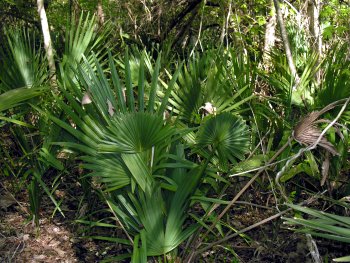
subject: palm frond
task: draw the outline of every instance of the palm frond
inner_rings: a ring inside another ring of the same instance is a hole
[[[108,127],[109,133],[106,134],[108,139],[103,141],[99,146],[99,150],[102,152],[112,152],[135,153],[142,152],[158,146],[165,142],[170,136],[174,134],[175,130],[168,125],[164,125],[162,117],[154,114],[143,112],[139,112],[135,113],[128,113],[116,117],[110,122],[110,126]]]
[[[347,55],[348,49],[348,45],[341,46],[337,46],[332,49],[331,50],[324,61],[322,67],[324,69],[324,73],[322,82],[316,98],[316,105],[319,107],[324,107],[329,104],[338,100],[350,97],[350,89],[348,88],[350,84],[350,73],[349,69],[350,65],[350,61]]]
[[[24,29],[8,29],[6,33],[7,35],[7,42],[4,46],[4,49],[0,49],[0,56],[1,60],[0,67],[0,92],[12,89],[25,87],[29,88],[33,86],[39,86],[43,84],[47,78],[47,64],[40,47],[36,46],[36,37],[34,33]]]
[[[25,101],[30,99],[41,95],[46,91],[48,90],[43,87],[29,88],[23,87],[25,88],[15,88],[1,94],[0,95],[0,112],[14,107],[17,106]]]
[[[196,143],[196,148],[199,149],[209,147],[211,147],[213,151],[217,152],[219,157],[223,162],[230,161],[235,163],[236,158],[240,160],[244,159],[244,154],[248,152],[249,148],[250,141],[248,129],[246,125],[243,120],[235,116],[230,113],[222,113],[218,115],[208,119],[204,123],[199,129],[197,136]]]
[[[245,58],[242,54],[231,51],[226,53],[221,50],[213,50],[205,52],[202,56],[194,56],[183,68],[179,75],[177,83],[174,88],[170,102],[171,106],[170,110],[186,122],[199,124],[201,117],[200,111],[204,105],[210,103],[216,109],[218,113],[223,111],[236,112],[244,110],[244,105],[254,98],[252,80],[254,72]]]

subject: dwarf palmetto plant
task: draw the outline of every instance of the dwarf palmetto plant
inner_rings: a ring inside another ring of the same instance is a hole
[[[6,175],[18,180],[18,189],[27,186],[30,200],[30,211],[33,219],[38,225],[41,192],[45,192],[54,204],[57,211],[64,215],[60,208],[59,203],[52,194],[61,180],[57,180],[64,172],[64,167],[56,158],[56,148],[49,144],[50,140],[55,140],[60,133],[59,126],[53,127],[51,121],[42,115],[33,117],[32,108],[22,104],[27,101],[36,105],[40,102],[42,107],[57,108],[53,103],[51,96],[36,100],[29,100],[49,92],[49,78],[47,62],[40,45],[40,38],[35,35],[34,31],[13,28],[6,31],[7,43],[2,43],[0,51],[0,120],[4,121],[0,125],[8,125],[9,135],[14,140],[10,148],[0,140],[0,147],[4,146],[1,152],[0,166],[5,168],[0,171],[1,176]],[[83,54],[86,54],[92,50],[96,50],[96,54],[100,57],[107,54],[107,50],[103,48],[106,43],[105,39],[109,32],[108,24],[98,35],[95,29],[95,18],[82,14],[77,22],[74,17],[67,25],[64,51],[62,56],[58,52],[56,58],[61,61],[61,68],[62,74],[73,76],[73,69],[81,62]],[[57,175],[54,183],[53,190],[48,187],[44,178],[50,167],[56,169]],[[27,127],[22,129],[12,128],[8,122]],[[94,59],[91,55],[88,59],[93,66]]]
[[[35,33],[29,30],[23,29],[8,29],[6,33],[7,37],[7,43],[3,43],[2,49],[0,49],[0,120],[13,123],[24,126],[23,130],[16,127],[11,128],[7,123],[9,134],[12,138],[11,150],[7,149],[6,143],[0,142],[3,151],[0,164],[2,168],[0,175],[12,177],[20,190],[28,185],[25,182],[32,176],[31,182],[27,187],[29,192],[31,216],[38,226],[38,221],[40,202],[40,191],[38,181],[34,178],[33,169],[40,170],[40,165],[35,159],[35,147],[37,147],[34,136],[28,142],[24,129],[28,132],[35,127],[26,121],[26,117],[31,108],[25,105],[17,107],[17,111],[13,113],[9,112],[8,110],[22,104],[32,98],[37,97],[48,91],[48,85],[45,84],[48,79],[45,57],[36,41]],[[47,186],[41,181],[44,187]]]
[[[102,194],[115,218],[127,235],[128,239],[121,242],[134,245],[133,262],[145,262],[148,256],[164,255],[174,250],[200,226],[186,223],[187,213],[190,203],[190,198],[196,191],[206,173],[210,158],[198,164],[188,160],[186,154],[190,149],[183,137],[193,130],[174,120],[175,116],[164,118],[164,112],[169,106],[169,99],[182,67],[180,65],[168,83],[163,83],[165,88],[160,91],[159,75],[160,67],[160,54],[155,64],[150,83],[145,78],[145,66],[142,54],[138,71],[138,86],[133,85],[131,69],[127,54],[125,58],[125,81],[120,79],[115,66],[113,57],[109,54],[109,67],[110,75],[106,76],[99,63],[95,61],[96,71],[87,63],[75,71],[75,77],[79,82],[80,86],[67,75],[61,77],[61,90],[68,104],[58,97],[58,103],[76,128],[51,114],[49,116],[53,121],[75,137],[80,142],[57,142],[56,144],[82,152],[83,167],[91,171],[89,175],[102,184]],[[215,116],[203,123],[203,131],[198,133],[198,145],[194,152],[205,148],[211,156],[217,151],[221,157],[230,160],[235,157],[242,158],[248,147],[249,137],[246,126],[243,121],[229,113]],[[219,130],[219,122],[223,125]]]
[[[336,46],[332,49],[331,49],[322,65],[323,72],[324,70],[323,78],[316,97],[316,107],[324,107],[333,102],[350,97],[350,89],[348,88],[350,84],[350,71],[349,73],[350,62],[348,52],[348,45],[341,46]]]
[[[68,72],[71,72],[71,67],[75,68],[77,64],[81,62],[84,55],[86,56],[88,61],[90,65],[93,65],[94,59],[91,55],[93,50],[97,58],[99,58],[107,55],[107,49],[104,47],[108,46],[108,37],[110,33],[110,25],[108,22],[102,29],[96,30],[96,20],[94,15],[92,16],[88,14],[81,13],[81,14],[78,20],[75,14],[71,17],[70,21],[67,22],[65,35],[64,50],[62,55],[61,64],[64,69]]]
[[[210,50],[200,54],[196,54],[184,66],[179,76],[179,80],[172,93],[173,97],[170,101],[171,106],[170,110],[179,115],[180,119],[188,123],[197,124],[201,122],[201,110],[206,105],[210,105],[215,111],[215,113],[225,112],[238,113],[247,109],[245,104],[255,97],[252,92],[252,85],[250,85],[253,81],[250,77],[250,70],[249,65],[247,68],[242,54],[230,50],[226,52],[223,50]]]
[[[276,101],[281,104],[286,110],[286,114],[290,115],[291,111],[292,105],[299,107],[310,106],[314,104],[315,87],[313,82],[315,74],[317,71],[318,67],[316,67],[318,59],[316,55],[312,54],[308,56],[308,60],[298,69],[300,77],[300,80],[298,84],[295,83],[295,80],[291,73],[289,68],[285,56],[278,50],[274,50],[270,55],[274,65],[274,70],[266,76],[270,86],[274,89],[274,92],[279,100]]]

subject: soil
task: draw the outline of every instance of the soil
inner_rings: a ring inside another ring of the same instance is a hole
[[[98,262],[111,257],[131,252],[128,247],[111,242],[89,238],[88,236],[116,236],[124,238],[123,233],[118,230],[114,230],[99,228],[89,228],[75,222],[78,213],[86,213],[81,207],[88,209],[88,203],[79,206],[78,196],[82,196],[82,192],[76,193],[77,189],[72,187],[73,182],[61,184],[67,189],[56,192],[56,196],[63,196],[61,207],[66,217],[57,212],[52,218],[54,207],[49,198],[43,196],[38,229],[32,221],[28,221],[28,197],[26,192],[18,192],[15,197],[10,194],[9,184],[3,182],[0,187],[0,262]],[[197,262],[308,262],[313,262],[307,245],[305,236],[286,229],[281,220],[277,219],[245,233],[245,237],[238,237],[203,253]],[[275,210],[256,207],[240,204],[230,213],[231,229],[242,229],[274,214]],[[329,261],[333,258],[350,254],[350,247],[343,244],[320,239],[316,239],[317,247],[324,261]],[[128,263],[131,260],[123,260]],[[208,243],[214,241],[209,239]],[[79,187],[77,191],[82,191]],[[92,206],[96,208],[96,203]]]

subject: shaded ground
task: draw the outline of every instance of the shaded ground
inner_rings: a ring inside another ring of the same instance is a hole
[[[78,208],[81,195],[79,187],[75,188],[76,194],[68,192],[75,190],[70,183],[64,184],[67,188],[65,192],[58,191],[55,195],[64,195],[63,202],[60,206],[66,217],[64,218],[57,212],[52,219],[52,213],[54,210],[54,206],[47,196],[43,197],[40,214],[41,218],[39,222],[40,226],[39,232],[33,221],[28,221],[29,216],[28,209],[28,195],[24,192],[18,193],[15,198],[8,191],[4,189],[4,184],[0,184],[0,262],[90,262],[99,262],[107,256],[115,256],[120,252],[126,253],[120,245],[104,241],[96,240],[86,237],[86,229],[89,229],[89,234],[94,235],[94,230],[87,228],[82,225],[74,223],[78,213],[85,213],[86,203],[79,209]],[[114,231],[107,232],[103,229],[98,229],[98,234],[105,235],[114,235],[119,234]]]
[[[80,238],[86,234],[106,236],[121,235],[117,230],[89,229],[96,232],[86,232],[83,226],[72,223],[76,218],[76,211],[78,211],[78,200],[73,198],[73,193],[69,194],[71,188],[66,191],[66,201],[62,205],[66,218],[57,213],[52,220],[51,215],[54,208],[50,200],[46,196],[43,200],[40,223],[40,233],[31,222],[27,222],[28,214],[27,196],[25,192],[19,193],[15,200],[5,189],[0,189],[0,262],[99,262],[107,257],[120,255],[128,252],[124,246],[108,242],[86,238]],[[257,228],[247,233],[247,238],[236,238],[221,246],[216,247],[204,253],[198,261],[203,262],[257,262],[313,262],[306,244],[305,236],[294,233],[284,228],[279,219]],[[238,205],[230,215],[232,228],[242,229],[274,214],[273,210],[253,207],[245,205]],[[350,248],[345,245],[318,239],[317,244],[321,255],[329,261],[334,257],[343,256],[348,252],[350,253]]]

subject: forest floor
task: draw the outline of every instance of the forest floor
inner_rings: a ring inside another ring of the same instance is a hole
[[[77,216],[79,201],[72,185],[68,183],[62,184],[68,189],[56,191],[56,195],[64,196],[61,206],[66,218],[57,213],[52,218],[53,205],[49,198],[43,196],[40,214],[40,229],[36,228],[32,221],[28,222],[29,212],[28,195],[24,191],[17,193],[15,198],[9,191],[10,184],[3,181],[0,185],[0,262],[89,262],[99,262],[104,259],[126,253],[130,253],[125,246],[101,240],[84,237],[84,234],[104,236],[122,234],[110,229],[105,230],[100,228],[88,229],[80,224],[74,223]],[[238,262],[265,262],[313,262],[307,244],[305,236],[286,229],[279,218],[246,233],[244,237],[235,238],[224,244],[202,254],[198,262]],[[274,214],[275,210],[242,205],[237,205],[230,215],[232,224],[237,229],[241,229],[260,221]],[[330,242],[326,240],[317,240],[317,245],[324,262],[328,262],[335,257],[344,256],[350,249],[340,243]],[[251,190],[248,196],[257,203],[263,204],[265,197]]]

